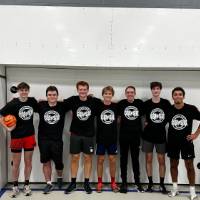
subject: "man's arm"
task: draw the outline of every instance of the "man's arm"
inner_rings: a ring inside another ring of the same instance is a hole
[[[193,133],[187,136],[187,140],[189,141],[193,141],[194,140],[199,136],[200,132],[200,123],[195,133]]]
[[[10,132],[15,129],[16,125],[15,125],[12,127],[7,127],[4,122],[4,117],[2,116],[0,116],[0,122],[1,126],[5,128],[6,130]]]

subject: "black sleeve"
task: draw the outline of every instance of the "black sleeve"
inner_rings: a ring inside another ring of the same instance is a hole
[[[37,100],[33,97],[32,96],[32,101],[34,112],[38,112],[38,104]]]
[[[99,109],[102,103],[101,99],[95,97],[91,97],[94,103],[95,107],[95,115],[97,116],[99,113]]]
[[[197,107],[193,106],[193,112],[192,110],[193,114],[193,118],[196,120],[200,121],[200,113]]]
[[[141,111],[140,115],[142,116],[145,115],[145,104],[142,100],[138,100],[140,101],[140,113]]]
[[[64,99],[63,104],[65,111],[66,112],[73,109],[72,108],[72,107],[74,103],[74,96],[72,96],[66,99]]]
[[[9,114],[13,114],[14,109],[14,105],[13,100],[11,101],[4,106],[0,111],[0,115],[3,116],[5,116]]]
[[[117,106],[117,112],[120,117],[122,112],[122,110],[121,112],[122,108],[122,100],[118,102],[116,108]]]

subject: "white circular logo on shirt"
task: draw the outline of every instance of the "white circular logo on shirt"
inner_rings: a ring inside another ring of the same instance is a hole
[[[105,110],[101,113],[101,117],[100,115],[101,119],[101,121],[106,124],[110,124],[113,123],[114,119],[115,121],[115,116],[113,111],[111,110]]]
[[[125,117],[129,120],[136,120],[134,119],[138,118],[139,114],[139,110],[135,107],[133,106],[129,106],[125,108],[124,113]]]
[[[185,116],[181,114],[179,114],[175,115],[172,119],[171,124],[172,125],[174,129],[178,130],[182,130],[188,125],[187,120]]]
[[[77,111],[77,117],[80,119],[78,120],[85,121],[91,116],[91,109],[89,107],[83,106],[81,107],[79,107]]]
[[[48,123],[49,124],[56,124],[60,119],[60,115],[57,111],[51,110],[49,111],[47,111],[44,115],[44,121]]]
[[[152,122],[156,123],[160,123],[164,121],[165,117],[165,114],[163,110],[159,108],[156,108],[152,110],[150,114],[150,118],[152,121]]]
[[[33,108],[29,106],[23,106],[19,111],[18,116],[23,120],[30,120],[33,114]]]

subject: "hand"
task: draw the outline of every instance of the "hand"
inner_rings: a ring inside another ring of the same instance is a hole
[[[6,129],[9,133],[10,132],[16,128],[16,125],[15,125],[11,127],[6,127]]]
[[[148,124],[148,122],[145,122],[144,125],[145,128]]]
[[[194,140],[198,137],[198,134],[194,133],[195,134],[191,134],[187,136],[187,140],[192,142]]]

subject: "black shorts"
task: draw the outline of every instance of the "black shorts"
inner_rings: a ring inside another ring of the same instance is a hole
[[[60,163],[58,164],[63,163],[63,141],[44,140],[38,140],[38,144],[40,152],[40,159],[41,163],[45,163],[51,160],[53,160],[55,164]]]
[[[71,134],[70,139],[70,153],[73,154],[78,154],[82,152],[85,154],[93,154],[94,152],[94,137],[89,137],[81,136],[73,134]]]
[[[181,158],[185,160],[192,159],[194,159],[195,158],[194,145],[192,142],[186,141],[175,140],[172,140],[168,141],[167,147],[168,157],[174,159],[178,160],[180,157],[180,152],[181,154]]]

